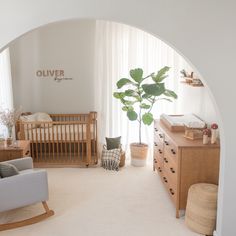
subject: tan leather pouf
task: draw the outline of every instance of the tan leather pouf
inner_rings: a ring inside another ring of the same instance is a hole
[[[218,186],[213,184],[199,183],[200,184],[195,184],[190,187],[188,193],[187,205],[186,209],[185,220],[186,225],[195,232],[206,235],[213,235],[213,231],[215,230],[216,222],[217,202],[217,198]]]

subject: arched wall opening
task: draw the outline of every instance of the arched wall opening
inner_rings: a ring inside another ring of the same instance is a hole
[[[192,61],[192,65],[195,71],[197,67],[205,79],[206,83],[210,87],[215,99],[213,101],[222,119],[220,119],[221,145],[221,185],[219,193],[218,229],[217,231],[219,235],[234,235],[235,230],[233,226],[233,212],[235,212],[235,206],[230,204],[236,195],[235,191],[231,190],[230,183],[235,176],[233,173],[235,161],[231,158],[235,153],[233,146],[233,141],[235,134],[231,128],[229,123],[233,123],[233,118],[229,115],[231,110],[227,106],[228,102],[235,97],[233,91],[232,85],[223,84],[224,92],[224,96],[222,96],[221,78],[225,77],[230,78],[230,73],[226,71],[228,67],[234,68],[235,64],[233,59],[235,50],[232,50],[236,32],[229,27],[235,18],[232,11],[235,7],[234,3],[224,6],[224,4],[218,3],[212,6],[211,2],[205,4],[189,2],[184,2],[184,5],[173,2],[164,3],[160,1],[148,3],[141,1],[136,7],[136,11],[132,12],[133,6],[132,2],[119,1],[119,5],[116,1],[112,1],[108,4],[104,1],[99,2],[99,6],[94,2],[80,1],[76,2],[72,1],[61,1],[60,5],[53,3],[39,2],[32,5],[28,2],[20,3],[16,1],[9,3],[5,1],[2,7],[4,14],[1,15],[1,24],[2,36],[0,42],[0,48],[4,47],[11,41],[21,35],[30,30],[46,24],[62,20],[74,18],[87,18],[104,19],[116,21],[135,26],[162,38],[184,55],[187,61]],[[222,12],[222,7],[227,13],[227,17],[219,18],[219,16]],[[149,12],[148,17],[138,17],[137,11],[143,16],[143,12]],[[223,47],[217,48],[224,38],[227,42]],[[222,26],[220,35],[218,28],[214,25]],[[226,153],[229,158],[226,165]],[[204,31],[204,39],[200,36]],[[171,12],[171,17],[165,13]],[[211,19],[209,19],[209,12],[211,12]],[[201,16],[199,19],[199,11],[201,11]],[[227,150],[225,141],[227,137]],[[189,22],[185,19],[193,19]],[[224,168],[228,170],[226,175]],[[226,180],[230,180],[226,185]],[[223,186],[225,191],[223,196]],[[194,7],[195,11],[191,11]],[[39,16],[35,18],[31,16]],[[222,65],[222,60],[225,60]]]
[[[185,79],[180,71],[184,69],[189,75],[193,72],[193,78],[199,78],[199,74],[173,49],[155,36],[134,27],[109,21],[87,19],[79,20],[73,19],[49,24],[33,30],[16,39],[8,45],[11,61],[14,104],[16,108],[21,107],[24,112],[43,112],[60,114],[65,113],[87,113],[93,110],[98,111],[98,117],[103,117],[103,121],[99,121],[99,138],[101,144],[106,137],[122,136],[122,145],[127,151],[129,143],[137,142],[137,122],[127,122],[126,114],[121,110],[122,106],[114,99],[112,94],[116,91],[116,82],[121,78],[129,76],[129,70],[139,67],[143,69],[144,75],[156,72],[163,66],[169,66],[168,77],[164,82],[167,88],[177,92],[178,98],[171,103],[161,99],[153,106],[152,113],[155,119],[159,119],[161,114],[188,114],[193,113],[207,123],[209,128],[211,123],[218,123],[218,117],[207,88],[203,86],[196,87],[183,83]],[[152,147],[153,141],[153,127],[142,125],[142,141]],[[64,80],[55,80],[61,71],[63,71]],[[150,150],[149,155],[150,162],[152,157]],[[106,97],[105,101],[99,97]]]

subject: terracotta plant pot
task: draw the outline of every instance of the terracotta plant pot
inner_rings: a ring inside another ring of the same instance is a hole
[[[134,166],[141,167],[146,165],[147,156],[148,150],[148,145],[146,144],[132,143],[130,144],[131,158],[131,164]]]

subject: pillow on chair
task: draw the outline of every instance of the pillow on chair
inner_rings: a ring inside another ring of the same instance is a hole
[[[115,149],[120,148],[121,142],[121,136],[114,138],[107,138],[106,136],[106,142],[107,150]]]
[[[0,163],[0,176],[3,178],[12,176],[20,174],[19,173],[19,172],[17,168],[13,165],[8,163]]]

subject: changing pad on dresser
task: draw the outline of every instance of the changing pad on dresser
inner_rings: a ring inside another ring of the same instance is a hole
[[[206,123],[199,118],[194,115],[194,114],[176,115],[172,115],[162,114],[160,117],[161,120],[173,131],[184,131],[184,127],[201,129],[205,128],[206,124]]]

